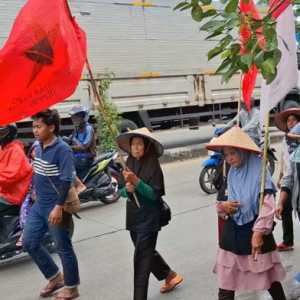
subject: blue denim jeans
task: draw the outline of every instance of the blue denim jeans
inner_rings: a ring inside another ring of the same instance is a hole
[[[25,250],[28,252],[43,274],[46,279],[50,280],[56,277],[59,272],[59,269],[46,249],[41,244],[45,234],[49,231],[55,242],[58,254],[62,263],[65,285],[67,288],[75,287],[80,283],[77,258],[74,251],[71,240],[71,230],[73,229],[64,226],[48,225],[48,217],[53,207],[47,207],[39,205],[39,203],[35,203],[30,212],[24,229],[23,242]]]

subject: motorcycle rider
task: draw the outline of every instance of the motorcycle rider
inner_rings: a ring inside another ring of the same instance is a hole
[[[88,121],[89,117],[89,110],[81,105],[77,105],[72,108],[70,114],[73,123],[75,128],[71,136],[72,143],[71,147],[73,151],[75,160],[75,166],[78,177],[82,180],[87,173],[93,162],[96,155],[96,146],[95,135],[94,130],[92,126]]]
[[[12,124],[0,127],[0,216],[6,213],[18,211],[19,207],[21,205],[28,190],[31,182],[33,171],[24,151],[24,146],[20,141],[16,140],[17,132],[17,128],[15,124]]]

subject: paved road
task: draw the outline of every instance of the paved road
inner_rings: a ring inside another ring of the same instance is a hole
[[[166,179],[167,193],[166,199],[172,206],[174,217],[170,225],[161,232],[158,244],[158,248],[174,270],[183,274],[185,281],[181,287],[169,295],[160,295],[159,290],[159,284],[152,276],[150,282],[149,300],[216,300],[216,278],[211,271],[213,266],[216,252],[216,216],[214,206],[214,196],[204,195],[200,190],[197,180],[200,168],[200,160],[189,160],[163,165]],[[92,207],[86,207],[81,214],[83,219],[78,221],[75,236],[75,247],[79,258],[82,283],[80,289],[82,294],[81,299],[88,300],[131,300],[133,275],[132,266],[132,257],[133,249],[128,234],[124,229],[125,201],[120,201],[116,204],[109,206],[96,205]],[[0,267],[0,282],[1,300],[27,300],[38,299],[37,293],[44,282],[37,269],[30,260],[29,260]],[[283,261],[289,272],[289,278],[300,268],[300,258],[299,245],[292,254],[283,254]],[[238,297],[238,300],[253,300],[267,299],[265,294],[261,297],[256,294],[245,294]],[[299,224],[296,224],[296,240],[299,235]]]

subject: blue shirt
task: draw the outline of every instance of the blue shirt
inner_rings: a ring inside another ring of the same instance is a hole
[[[52,205],[62,205],[66,198],[67,194],[75,175],[75,170],[72,149],[60,138],[56,138],[52,143],[45,148],[40,144],[38,144],[35,150],[35,158],[33,163],[34,169],[34,176],[33,181],[36,192],[37,200],[38,204],[43,204],[47,206]],[[54,188],[55,185],[56,191]]]
[[[72,136],[72,138],[73,142],[77,145],[81,145],[87,147],[87,151],[77,151],[79,152],[74,151],[74,154],[75,158],[90,158],[96,156],[93,152],[92,146],[94,138],[94,130],[92,126],[92,125],[87,122],[82,130],[75,130]]]

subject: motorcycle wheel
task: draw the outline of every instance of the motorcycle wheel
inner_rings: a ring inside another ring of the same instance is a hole
[[[119,187],[118,182],[116,178],[112,176],[112,184],[114,188],[114,189],[113,193],[109,195],[102,198],[101,197],[101,201],[105,204],[111,204],[119,200],[120,196],[119,191]]]
[[[213,182],[216,175],[217,169],[216,167],[212,166],[207,166],[202,169],[202,170],[199,177],[199,183],[201,188],[205,193],[209,194],[213,194],[217,192],[217,190],[214,185]]]

